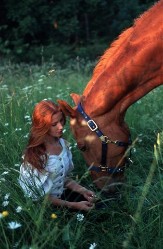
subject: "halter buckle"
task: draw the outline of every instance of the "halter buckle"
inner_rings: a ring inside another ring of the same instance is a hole
[[[109,167],[105,166],[100,165],[99,168],[100,166],[101,172],[105,172],[109,169],[107,168]]]
[[[87,124],[91,131],[95,131],[99,128],[98,127],[94,120],[91,119],[87,121]]]

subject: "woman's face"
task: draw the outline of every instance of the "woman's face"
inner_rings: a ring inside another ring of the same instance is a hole
[[[64,124],[64,118],[62,112],[59,112],[55,114],[52,117],[52,121],[51,126],[48,132],[48,136],[49,135],[56,138],[60,138],[62,136]]]

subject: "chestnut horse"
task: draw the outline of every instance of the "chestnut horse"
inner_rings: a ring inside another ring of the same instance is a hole
[[[161,0],[153,6],[135,21],[133,26],[124,31],[105,53],[101,58],[96,66],[92,77],[81,96],[72,92],[71,96],[75,104],[73,108],[66,102],[62,100],[57,100],[64,113],[70,117],[70,125],[78,146],[83,151],[83,155],[91,173],[91,175],[97,187],[107,192],[114,191],[116,183],[123,182],[124,175],[124,171],[127,165],[126,156],[126,150],[131,143],[130,138],[130,131],[124,120],[125,114],[127,110],[132,104],[155,88],[163,83],[163,0]]]

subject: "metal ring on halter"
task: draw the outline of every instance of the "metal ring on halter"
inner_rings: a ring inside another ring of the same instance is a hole
[[[100,138],[102,142],[107,143],[112,143],[112,142],[107,136],[103,135],[98,138]]]

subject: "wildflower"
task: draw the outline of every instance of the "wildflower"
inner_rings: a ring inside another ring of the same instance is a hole
[[[4,196],[4,200],[8,200],[8,199],[10,195],[10,193],[8,193]]]
[[[83,222],[84,216],[83,214],[77,214],[77,221],[81,222],[82,220]]]
[[[133,148],[132,151],[134,153],[136,153],[136,148]]]
[[[20,167],[20,164],[16,164],[13,166],[17,167]]]
[[[20,206],[19,205],[16,209],[16,212],[19,213],[22,211],[22,207]]]
[[[29,133],[28,132],[25,136],[24,134],[24,138],[28,138]]]
[[[24,118],[26,119],[30,119],[31,121],[31,119],[30,115],[25,115]]]
[[[6,217],[10,214],[9,213],[8,211],[4,211],[1,213],[2,217]]]
[[[98,245],[95,243],[92,244],[91,243],[89,249],[93,249]]]
[[[9,126],[9,123],[5,123],[4,126]]]
[[[14,230],[12,229],[16,229],[22,226],[21,225],[21,224],[14,221],[8,223],[8,228]]]
[[[21,128],[16,128],[15,131],[21,131],[23,129]]]
[[[53,70],[49,70],[48,75],[54,74],[55,73],[55,69],[51,69]]]
[[[143,141],[142,138],[138,138],[138,142],[141,143]]]
[[[9,204],[9,201],[5,200],[7,201],[3,201],[2,206],[5,207]]]
[[[1,175],[5,175],[9,173],[8,171],[4,171]]]
[[[52,87],[51,86],[47,86],[46,89],[52,89]]]
[[[54,213],[52,213],[51,216],[52,219],[56,219],[57,217],[58,216]]]

